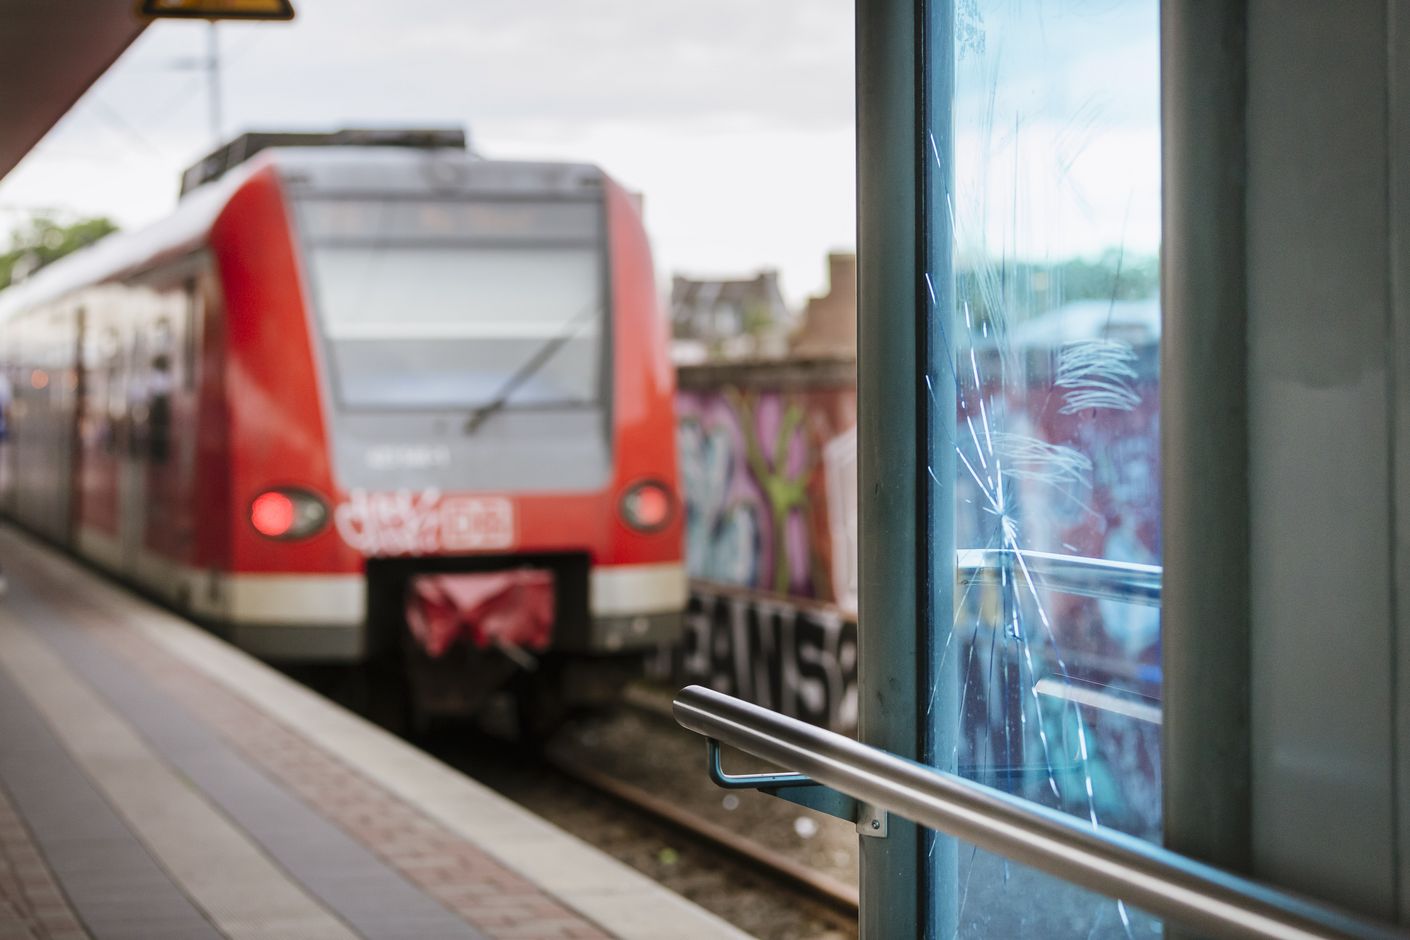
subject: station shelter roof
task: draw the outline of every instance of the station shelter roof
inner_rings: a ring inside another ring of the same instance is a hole
[[[148,20],[138,16],[132,0],[0,0],[0,179],[7,175],[146,27]]]

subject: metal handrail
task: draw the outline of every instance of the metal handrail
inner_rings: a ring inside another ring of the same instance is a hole
[[[1158,606],[1161,598],[1162,567],[1158,566],[1071,555],[1011,549],[960,549],[957,553],[958,570],[962,581],[979,580],[1005,570],[1013,575],[1021,587],[1030,578],[1035,586],[1068,594],[1111,599],[1150,606]]]
[[[713,690],[693,685],[681,691],[674,701],[674,717],[683,727],[807,777],[864,803],[952,836],[1218,938],[1285,940],[1292,938],[1357,938],[1361,940],[1406,940],[1410,932],[1373,923],[1203,864],[1121,833],[1103,829],[949,773],[930,768]]]

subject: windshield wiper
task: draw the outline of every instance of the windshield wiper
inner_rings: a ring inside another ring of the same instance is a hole
[[[510,376],[488,402],[472,411],[462,429],[466,435],[473,435],[487,419],[506,406],[514,392],[529,378],[541,368],[570,340],[575,337],[583,325],[600,312],[600,306],[592,305],[583,309],[568,321],[562,331],[551,338],[540,347]]]

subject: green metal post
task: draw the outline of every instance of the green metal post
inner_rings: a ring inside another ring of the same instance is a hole
[[[931,48],[944,50],[945,70],[949,67],[948,3],[919,0],[858,0],[857,13],[859,468],[861,538],[860,659],[860,738],[864,742],[928,764],[952,751],[947,730],[931,719],[955,713],[947,702],[933,702],[932,693],[954,683],[938,685],[937,662],[952,618],[954,570],[952,470],[946,471],[943,421],[953,422],[952,382],[931,382],[941,398],[931,399],[928,387],[935,316],[950,316],[948,212],[938,207],[948,189],[949,167],[935,159],[949,148],[949,79],[931,87],[926,66]],[[953,849],[942,849],[912,825],[893,819],[886,839],[861,838],[861,936],[866,939],[938,936],[945,886],[954,882]],[[932,147],[929,134],[938,126],[940,133]]]

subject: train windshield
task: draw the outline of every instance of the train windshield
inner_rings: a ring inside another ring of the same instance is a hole
[[[306,198],[298,212],[308,248],[311,285],[339,399],[349,408],[511,408],[590,405],[600,398],[601,329],[606,315],[601,203],[588,200],[438,201],[407,199],[356,199]]]

